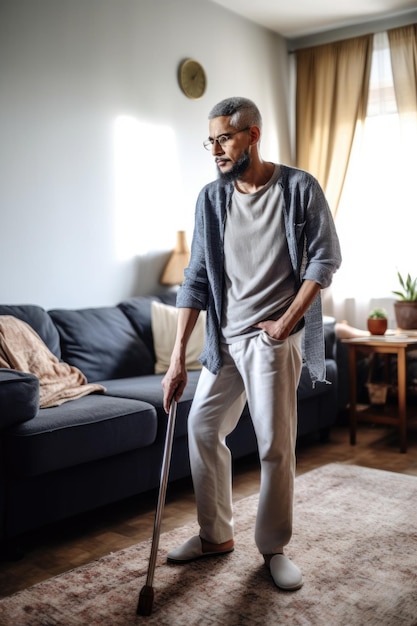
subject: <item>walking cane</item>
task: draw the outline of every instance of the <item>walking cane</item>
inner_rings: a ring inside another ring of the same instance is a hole
[[[160,533],[162,516],[164,508],[167,485],[172,449],[173,439],[176,417],[177,403],[174,397],[171,402],[168,419],[161,473],[159,493],[154,524],[152,543],[146,582],[140,593],[137,608],[137,615],[148,616],[152,613],[153,602],[154,596],[153,583]]]

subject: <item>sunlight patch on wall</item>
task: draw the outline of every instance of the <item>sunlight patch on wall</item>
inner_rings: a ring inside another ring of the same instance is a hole
[[[142,122],[130,116],[121,116],[116,119],[114,127],[114,199],[115,227],[114,231],[116,252],[118,260],[126,260],[153,250],[166,250],[172,248],[179,217],[182,211],[181,202],[181,183],[175,133],[171,127]]]

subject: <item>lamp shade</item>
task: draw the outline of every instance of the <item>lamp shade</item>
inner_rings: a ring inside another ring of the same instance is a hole
[[[185,231],[177,231],[176,241],[176,245],[170,256],[160,279],[160,283],[164,285],[180,285],[184,279],[184,269],[188,266],[190,257],[190,251],[187,243]]]

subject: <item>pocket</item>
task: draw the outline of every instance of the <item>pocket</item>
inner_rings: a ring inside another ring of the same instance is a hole
[[[265,330],[262,330],[260,334],[260,338],[262,342],[269,346],[279,346],[283,344],[286,340],[284,339],[278,339],[274,338],[268,334]]]

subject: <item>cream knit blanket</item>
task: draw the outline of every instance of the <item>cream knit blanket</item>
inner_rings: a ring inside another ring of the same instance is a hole
[[[39,379],[40,387],[40,408],[58,406],[67,401],[95,392],[102,392],[106,389],[101,385],[88,383],[84,374],[77,368],[59,360],[48,348],[36,332],[25,322],[13,316],[0,316],[0,367],[13,369],[33,374]]]

